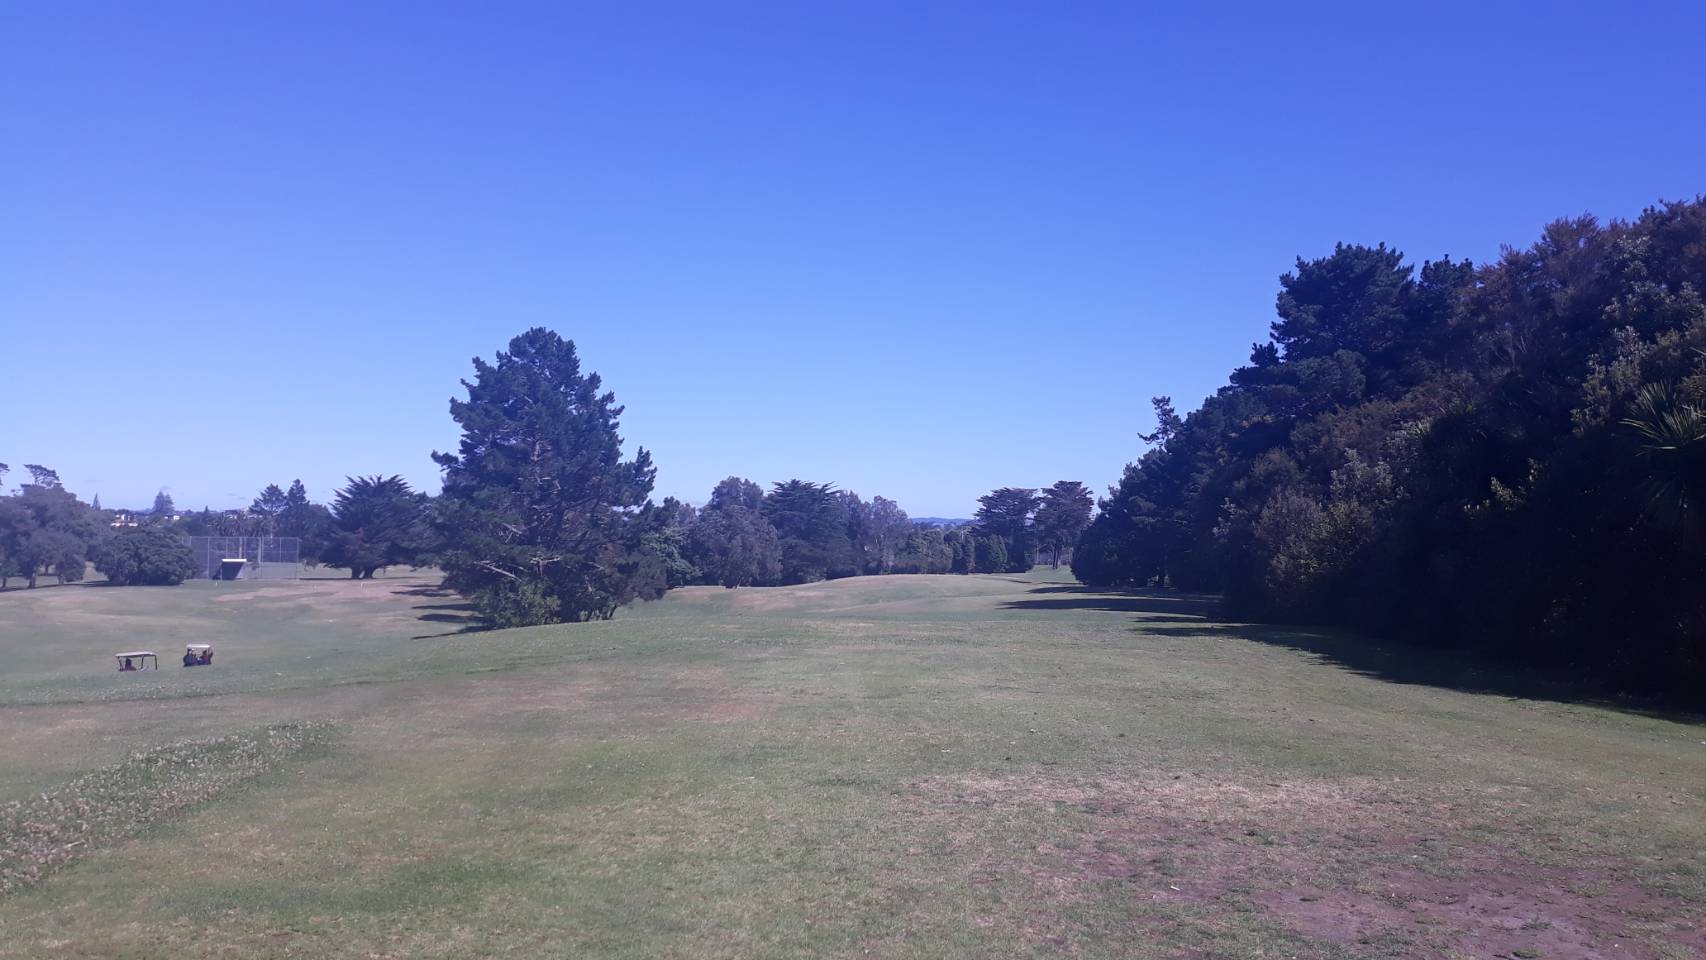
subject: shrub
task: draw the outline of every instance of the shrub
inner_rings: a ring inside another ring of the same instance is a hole
[[[178,585],[195,573],[195,565],[190,547],[177,536],[155,528],[137,527],[123,530],[105,539],[97,545],[94,558],[95,567],[112,583],[118,585]]]

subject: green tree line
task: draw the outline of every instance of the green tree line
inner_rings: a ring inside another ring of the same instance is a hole
[[[1473,650],[1630,689],[1699,692],[1706,678],[1706,307],[1706,206],[1700,198],[1652,207],[1630,223],[1578,217],[1551,223],[1535,243],[1480,266],[1447,258],[1415,266],[1387,246],[1342,245],[1282,276],[1270,335],[1202,406],[1181,418],[1167,396],[1154,400],[1158,428],[1106,498],[1075,553],[1072,570],[1087,584],[1106,586],[1166,585],[1221,593],[1230,614],[1256,620],[1332,624],[1450,650]]]
[[[542,327],[514,337],[490,362],[476,357],[466,399],[451,400],[451,415],[463,430],[457,451],[433,454],[444,473],[444,490],[431,506],[435,556],[450,586],[468,596],[488,622],[502,626],[609,618],[622,606],[691,583],[734,587],[789,584],[882,573],[962,573],[1028,569],[1042,543],[1058,557],[1089,521],[1091,498],[1079,483],[1058,484],[1044,495],[1004,488],[986,497],[975,526],[953,530],[914,524],[896,503],[879,495],[868,500],[828,483],[792,479],[776,483],[767,491],[751,480],[732,476],[715,486],[702,509],[668,498],[657,504],[650,499],[656,471],[646,448],[625,458],[619,424],[622,408],[596,373],[583,372],[574,343]]]

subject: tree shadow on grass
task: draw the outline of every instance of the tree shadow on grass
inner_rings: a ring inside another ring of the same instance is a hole
[[[1073,585],[1052,585],[1032,589],[1027,593],[1044,595],[1033,599],[1012,600],[1002,604],[1002,609],[1023,610],[1090,610],[1160,614],[1181,614],[1204,619],[1217,617],[1219,609],[1219,599],[1211,596],[1155,591],[1104,591]]]
[[[418,586],[391,591],[393,595],[402,596],[412,596],[439,598],[454,597],[458,595],[446,587],[440,586]]]
[[[422,622],[455,626],[459,628],[441,633],[413,636],[413,640],[432,639],[491,630],[491,626],[476,613],[473,605],[462,600],[455,592],[443,587],[415,587],[392,591],[394,595],[437,599],[454,598],[453,602],[412,604],[411,610],[424,612],[418,614],[417,619]]]
[[[1469,693],[1572,704],[1590,704],[1624,712],[1695,725],[1706,724],[1706,717],[1694,703],[1623,695],[1585,683],[1502,663],[1471,651],[1422,647],[1331,630],[1235,622],[1220,615],[1218,597],[1153,591],[1103,591],[1070,585],[1042,587],[1030,592],[1051,596],[1005,603],[1008,609],[1082,609],[1151,614],[1140,618],[1134,632],[1163,637],[1190,638],[1213,637],[1232,638],[1299,651],[1319,663],[1383,682],[1434,687]]]

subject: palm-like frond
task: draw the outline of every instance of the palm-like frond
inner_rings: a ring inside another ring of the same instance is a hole
[[[1651,473],[1644,486],[1649,495],[1647,508],[1656,518],[1691,529],[1698,525],[1700,509],[1706,506],[1706,410],[1679,401],[1668,384],[1649,384],[1642,389],[1629,416],[1621,422],[1636,432],[1642,440],[1642,454],[1650,463]]]

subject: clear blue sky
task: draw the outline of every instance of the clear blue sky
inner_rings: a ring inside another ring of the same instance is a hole
[[[721,476],[816,479],[896,499],[914,515],[967,515],[989,487],[1081,479],[1102,490],[1138,452],[1154,393],[1193,408],[1266,333],[1279,273],[1339,241],[1391,242],[1418,260],[1448,254],[1484,260],[1562,215],[1635,216],[1647,203],[1706,191],[1706,6],[1701,3],[1234,5],[1057,4],[75,3],[13,1],[0,6],[0,461],[55,465],[73,490],[109,505],[143,505],[164,485],[182,506],[245,504],[262,484],[301,477],[320,500],[348,473],[398,473],[436,492],[429,451],[456,443],[446,404],[469,365],[532,324],[560,330],[626,403],[625,437],[654,451],[662,494],[700,501]]]

